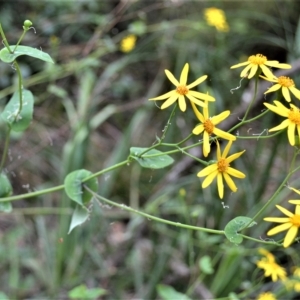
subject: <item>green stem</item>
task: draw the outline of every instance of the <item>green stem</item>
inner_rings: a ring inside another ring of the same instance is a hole
[[[187,228],[185,229],[196,230],[206,232],[223,235],[225,231],[221,230],[216,230],[200,227],[193,226],[176,222],[174,222],[160,218],[156,217],[140,211],[132,208],[123,204],[118,204],[95,193],[85,185],[82,186],[95,197],[95,198],[108,204],[130,212],[135,213],[147,218],[148,219],[167,224],[172,225],[176,227]]]
[[[26,33],[28,30],[25,30],[25,28],[22,34],[14,48],[13,52],[15,52],[15,51],[20,43],[24,37]]]
[[[23,106],[23,99],[22,94],[23,84],[23,80],[20,68],[16,60],[14,62],[14,67],[15,65],[18,76],[18,82],[19,98],[19,108],[17,113],[15,117],[17,119],[19,115],[22,110]]]
[[[286,183],[295,171],[296,172],[299,168],[300,170],[300,167],[295,168],[297,169],[292,170],[294,166],[295,160],[298,153],[298,151],[295,151],[292,160],[290,170],[288,174],[277,189],[272,196],[264,205],[254,216],[247,226],[244,228],[247,228],[254,220],[258,218],[261,214],[274,200],[280,191],[285,185]]]
[[[2,38],[4,44],[10,53],[13,53],[12,50],[11,50],[6,38],[6,37],[2,28],[1,23],[0,24],[0,34]]]
[[[242,120],[242,122],[245,121],[251,108],[253,104],[255,99],[256,99],[257,94],[257,90],[258,84],[259,75],[257,74],[255,78],[255,84],[254,93],[251,101],[248,107]]]
[[[5,140],[3,155],[2,154],[0,169],[0,174],[1,174],[4,167],[4,166],[6,159],[8,151],[10,138],[11,127],[9,125]]]

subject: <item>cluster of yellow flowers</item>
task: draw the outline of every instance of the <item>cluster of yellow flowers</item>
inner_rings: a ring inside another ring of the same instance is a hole
[[[186,63],[181,73],[179,82],[170,71],[164,70],[167,77],[175,87],[175,89],[162,95],[148,100],[166,100],[161,107],[163,110],[178,101],[179,107],[182,112],[186,111],[187,106],[186,99],[188,99],[199,123],[193,130],[194,135],[203,134],[203,154],[206,158],[211,151],[210,143],[215,139],[217,146],[217,159],[211,163],[207,163],[207,166],[196,175],[199,177],[207,177],[203,180],[202,187],[206,188],[217,178],[218,196],[222,199],[224,195],[224,180],[232,191],[236,192],[237,188],[231,177],[241,178],[245,178],[245,174],[231,167],[230,164],[244,153],[245,150],[228,156],[233,142],[237,138],[232,134],[224,131],[216,127],[219,123],[223,121],[230,115],[230,111],[225,111],[215,116],[210,116],[209,109],[209,102],[215,101],[215,98],[207,94],[192,90],[191,89],[205,81],[208,75],[204,75],[188,85],[187,81],[189,66],[190,64]],[[249,57],[247,61],[233,66],[231,68],[245,67],[240,74],[241,77],[253,78],[258,76],[275,84],[264,93],[268,93],[281,90],[282,94],[286,101],[291,102],[291,97],[290,93],[300,100],[300,91],[296,88],[292,79],[282,76],[278,78],[272,73],[270,67],[276,68],[287,69],[291,68],[291,65],[280,63],[277,61],[269,61],[263,54],[256,54]],[[263,220],[272,222],[283,223],[269,231],[267,235],[273,235],[288,229],[288,231],[283,243],[283,247],[288,247],[294,240],[298,232],[300,225],[300,200],[291,200],[290,202],[296,205],[295,214],[278,205],[276,207],[288,217],[282,218],[266,218]],[[291,145],[295,146],[295,132],[296,128],[300,138],[300,110],[294,105],[290,103],[290,108],[286,108],[280,101],[275,100],[273,105],[267,103],[263,103],[269,110],[278,114],[286,118],[281,124],[268,131],[275,131],[287,128],[288,138]],[[229,140],[222,153],[217,138]],[[202,107],[202,113],[198,110],[197,105]],[[262,72],[265,76],[259,76]]]
[[[263,256],[261,259],[256,262],[257,267],[263,269],[265,273],[264,274],[265,277],[271,277],[273,282],[281,281],[288,290],[292,289],[296,292],[300,292],[300,268],[296,267],[293,267],[291,277],[287,277],[287,273],[286,269],[282,267],[277,263],[275,258],[273,254],[268,251],[264,249],[259,249],[259,253]],[[259,294],[257,300],[276,300],[275,295],[269,292]]]

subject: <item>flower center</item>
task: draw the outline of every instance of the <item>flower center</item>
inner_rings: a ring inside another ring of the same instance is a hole
[[[181,95],[186,95],[188,93],[189,89],[184,85],[180,85],[176,88],[176,92]]]
[[[295,86],[294,81],[288,77],[282,76],[281,75],[278,79],[278,84],[279,84],[284,87],[290,87]]]
[[[265,63],[267,60],[266,56],[265,56],[261,54],[256,54],[255,56],[253,55],[248,58],[249,59],[247,60],[253,64],[258,65],[265,64]]]
[[[220,158],[217,163],[218,171],[221,172],[226,172],[227,168],[229,167],[229,163],[227,162],[225,158]]]
[[[299,109],[290,108],[290,110],[288,114],[288,118],[289,120],[297,125],[300,125],[300,114]]]
[[[295,215],[289,219],[291,223],[295,226],[300,227],[300,215]]]
[[[214,125],[211,121],[210,119],[207,119],[204,123],[203,125],[206,132],[210,135],[212,134],[214,129]]]

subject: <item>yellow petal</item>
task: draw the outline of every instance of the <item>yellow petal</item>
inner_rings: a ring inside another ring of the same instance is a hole
[[[219,129],[215,127],[213,131],[213,132],[215,135],[224,139],[231,140],[236,140],[236,137],[233,135],[229,133]]]
[[[197,126],[193,129],[192,133],[196,135],[197,135],[201,134],[204,130],[204,128],[203,124],[201,124]]]
[[[246,150],[243,150],[243,151],[233,154],[230,156],[226,158],[227,162],[230,163],[242,155]]]
[[[290,120],[287,119],[285,120],[280,124],[279,125],[272,128],[268,130],[269,132],[281,130],[287,128],[290,124]]]
[[[188,89],[190,89],[200,84],[207,79],[207,75],[203,75],[205,76],[202,76],[192,83],[188,85],[187,86]]]
[[[246,176],[245,174],[231,167],[228,167],[227,169],[227,173],[232,176],[239,178],[245,178]]]
[[[245,67],[244,71],[243,69],[240,75],[240,77],[245,77],[248,72],[252,67],[252,64],[250,64],[246,67]]]
[[[250,72],[248,76],[249,79],[251,79],[256,73],[258,69],[258,65],[253,65],[252,63],[251,67]]]
[[[278,101],[274,101],[274,103],[277,105],[275,106],[268,103],[264,103],[265,106],[270,110],[284,117],[288,117],[289,109],[287,108]]]
[[[226,158],[230,149],[231,145],[232,145],[232,141],[230,140],[229,140],[222,154],[222,158]]]
[[[277,68],[286,69],[290,69],[292,66],[288,64],[279,63],[276,67]]]
[[[209,134],[205,131],[204,130],[203,141],[203,153],[206,158],[207,156],[210,152],[210,143],[209,138],[210,138]]]
[[[210,165],[205,168],[199,172],[198,172],[197,176],[199,177],[203,177],[208,175],[216,171],[218,168],[217,164],[214,164]]]
[[[251,63],[248,61],[245,62],[241,63],[231,66],[230,69],[238,68],[249,64]]]
[[[215,116],[214,116],[211,118],[211,122],[215,125],[219,124],[220,122],[224,120],[230,115],[230,111],[228,110],[226,111],[225,111]]]
[[[276,67],[276,69],[279,64],[279,62],[274,60],[275,61],[267,61],[266,60],[265,65],[271,67]]]
[[[300,90],[298,90],[298,89],[294,87],[290,87],[289,89],[293,94],[296,98],[300,99]]]
[[[271,71],[268,67],[264,65],[260,65],[260,69],[261,68],[263,72],[266,76],[271,78],[274,77],[273,73]]]
[[[232,191],[235,192],[237,191],[237,188],[234,182],[230,176],[226,173],[223,173],[224,178],[227,184]]]
[[[178,95],[176,92],[176,90],[173,90],[160,96],[153,98],[148,99],[151,100],[155,100],[153,101],[159,100],[163,100],[169,98],[174,95],[175,95],[179,96]]]
[[[269,236],[274,235],[281,232],[286,230],[290,228],[293,225],[290,223],[285,223],[280,225],[279,225],[268,231],[267,234]]]
[[[174,76],[169,70],[165,70],[165,73],[169,80],[170,80],[177,88],[180,84]]]
[[[217,169],[216,171],[208,175],[204,180],[202,184],[202,188],[205,188],[209,186],[218,174],[218,173]]]
[[[224,194],[224,188],[222,174],[220,173],[217,174],[217,179],[218,193],[220,198],[222,199]]]
[[[184,112],[186,109],[186,104],[185,97],[182,95],[180,95],[178,100],[179,104],[179,107],[182,112]]]
[[[296,226],[292,226],[288,231],[285,237],[284,241],[283,246],[286,248],[291,245],[293,241],[294,241],[296,236],[298,232],[298,227]]]
[[[282,87],[282,93],[286,101],[291,102],[291,100],[289,90],[287,87]]]
[[[289,189],[293,190],[295,192],[300,195],[300,190],[294,189],[296,188],[289,187]]]
[[[268,218],[264,218],[264,221],[279,223],[285,223],[289,222],[289,218],[283,217],[282,218],[276,217],[266,217]]]
[[[164,109],[168,107],[174,103],[174,101],[175,103],[178,97],[178,95],[173,95],[173,96],[169,98],[169,99],[165,101],[161,107],[161,109]]]
[[[276,84],[274,85],[268,89],[265,93],[266,94],[267,93],[274,92],[278,90],[282,87],[280,84]]]
[[[293,217],[294,215],[294,214],[283,207],[279,205],[276,205],[277,209],[278,209],[284,214],[289,217]]]
[[[189,64],[187,63],[186,63],[181,73],[180,80],[180,85],[186,85],[188,73],[189,68]]]
[[[184,95],[192,102],[193,102],[198,105],[202,107],[207,107],[207,104],[204,102],[197,99],[188,93],[189,94]]]
[[[201,112],[199,111],[193,101],[191,101],[191,104],[194,112],[196,116],[201,123],[204,123],[205,121],[205,119]]]
[[[292,204],[299,205],[300,207],[300,200],[289,200],[288,202]]]
[[[215,101],[215,98],[209,95],[195,91],[192,91],[190,89],[187,95],[190,95],[194,97],[202,100],[211,101]]]
[[[218,140],[217,141],[217,158],[218,160],[222,157],[221,154],[220,146]]]
[[[288,138],[291,145],[294,146],[295,144],[295,132],[296,124],[291,122],[290,123],[288,127]]]
[[[262,75],[258,76],[268,81],[276,83],[278,82],[278,78],[275,76],[271,78],[266,77]]]

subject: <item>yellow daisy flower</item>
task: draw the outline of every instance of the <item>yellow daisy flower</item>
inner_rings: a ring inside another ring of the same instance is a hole
[[[203,131],[203,153],[206,158],[210,151],[210,137],[213,133],[217,136],[225,139],[234,141],[236,138],[235,136],[231,134],[217,128],[216,127],[219,123],[226,119],[230,114],[229,110],[225,111],[218,115],[211,117],[210,118],[209,113],[208,106],[203,108],[203,114],[197,109],[196,105],[192,102],[191,102],[194,112],[196,116],[202,124],[196,126],[192,132],[196,135],[200,135]],[[208,104],[207,101],[206,104]]]
[[[286,273],[285,269],[280,266],[276,263],[275,258],[270,252],[269,254],[271,255],[267,255],[260,260],[256,262],[257,267],[258,267],[264,270],[265,272],[264,276],[266,277],[271,276],[273,282],[277,281],[278,279],[285,280],[286,278]]]
[[[219,197],[222,199],[224,194],[224,190],[223,179],[224,178],[229,187],[233,192],[237,192],[237,188],[230,175],[234,177],[241,178],[245,178],[245,174],[231,167],[230,168],[230,163],[242,155],[245,151],[245,150],[238,153],[232,154],[231,156],[227,157],[229,151],[233,141],[229,141],[222,154],[221,153],[219,144],[217,141],[217,162],[210,165],[205,168],[197,174],[198,177],[202,177],[207,176],[204,180],[202,184],[202,188],[208,187],[217,176],[217,181]]]
[[[295,212],[294,214],[286,209],[278,205],[275,206],[283,213],[288,217],[279,218],[277,217],[272,217],[264,218],[265,221],[279,223],[284,223],[282,224],[277,226],[267,232],[267,235],[270,236],[274,235],[283,231],[288,230],[284,240],[283,245],[286,248],[291,245],[297,235],[299,227],[300,227],[300,205],[296,205]]]
[[[266,80],[272,82],[277,83],[274,85],[265,92],[265,94],[267,93],[274,92],[282,88],[282,93],[286,101],[291,102],[290,92],[298,99],[300,100],[300,90],[298,90],[295,86],[294,81],[288,77],[284,76],[277,77],[273,76],[273,79],[262,76],[259,76]]]
[[[120,50],[125,53],[127,53],[133,50],[135,46],[137,38],[135,35],[131,34],[122,39],[120,45]]]
[[[257,300],[276,300],[276,299],[275,295],[269,292],[264,293],[260,294],[259,294],[257,298]]]
[[[186,86],[189,67],[189,63],[186,63],[181,73],[179,82],[169,70],[165,70],[166,75],[171,82],[176,86],[176,89],[169,92],[158,97],[149,99],[150,100],[163,100],[167,99],[160,108],[164,109],[168,107],[178,100],[180,110],[184,112],[186,109],[186,105],[185,96],[191,101],[198,105],[203,107],[208,106],[201,101],[207,100],[205,101],[215,101],[215,98],[206,94],[201,93],[196,91],[191,91],[190,89],[202,83],[207,77],[207,75],[202,76],[192,83]]]
[[[246,66],[239,76],[244,77],[245,77],[249,70],[250,72],[248,76],[247,76],[249,79],[253,77],[257,72],[260,68],[263,73],[269,78],[273,78],[274,76],[268,67],[274,67],[284,69],[290,69],[291,67],[290,65],[286,64],[279,63],[278,61],[268,61],[266,56],[265,56],[261,54],[255,54],[257,55],[252,55],[249,57],[247,62],[240,63],[235,65],[231,67],[231,69],[238,68],[244,66]]]
[[[213,26],[219,31],[221,31],[225,32],[229,31],[229,27],[227,23],[225,13],[223,10],[213,7],[212,7],[204,10],[204,14],[206,21],[208,25]]]
[[[297,107],[292,104],[290,104],[290,109],[286,108],[281,102],[275,100],[274,102],[275,106],[267,103],[263,104],[270,110],[282,116],[288,118],[285,120],[279,125],[270,129],[269,128],[269,132],[281,130],[285,128],[288,128],[287,132],[289,141],[292,146],[296,145],[295,144],[295,130],[297,127],[297,131],[300,138],[300,111]]]

